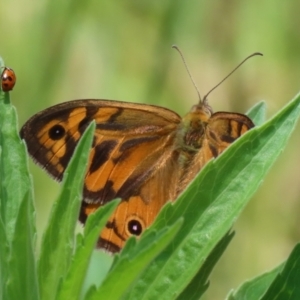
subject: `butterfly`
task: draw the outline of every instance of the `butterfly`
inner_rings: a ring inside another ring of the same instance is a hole
[[[82,202],[79,219],[82,223],[86,222],[87,217],[99,207],[116,198],[122,199],[99,236],[97,247],[113,253],[120,251],[130,236],[140,236],[144,230],[150,226],[165,203],[176,199],[208,161],[220,155],[229,145],[254,126],[250,118],[243,114],[227,112],[213,112],[207,101],[209,92],[198,104],[194,105],[188,113],[183,117],[168,109],[158,106],[107,100],[76,100],[62,103],[48,108],[36,114],[27,121],[21,129],[20,136],[25,140],[28,150],[34,161],[40,165],[54,178],[61,182],[65,170],[84,131],[92,121],[97,122],[82,193]]]
[[[196,105],[182,118],[174,112],[162,107],[142,104],[104,100],[76,100],[56,105],[39,112],[26,122],[19,134],[26,142],[28,151],[35,161],[56,179],[60,181],[78,142],[84,131],[91,122],[96,120],[96,127],[83,189],[83,199],[79,218],[81,222],[85,223],[87,216],[104,204],[116,198],[121,198],[122,200],[109,220],[100,235],[97,246],[111,252],[117,252],[121,250],[126,240],[133,235],[139,236],[153,221],[164,204],[169,200],[175,200],[206,163],[211,159],[221,154],[227,147],[248,130],[254,126],[253,122],[245,115],[237,113],[221,112],[213,113],[211,108],[206,101]]]

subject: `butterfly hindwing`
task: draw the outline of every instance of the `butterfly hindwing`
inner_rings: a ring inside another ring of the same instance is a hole
[[[159,153],[160,157],[155,160],[155,164],[152,162],[155,167],[148,165],[152,170],[151,176],[140,181],[139,185],[136,185],[136,190],[133,190],[128,187],[129,198],[122,198],[122,200],[106,225],[105,229],[101,232],[98,246],[105,249],[110,252],[114,252],[118,251],[123,247],[125,242],[130,236],[134,235],[138,236],[147,228],[151,225],[164,204],[169,200],[174,200],[177,193],[177,186],[181,172],[178,160],[179,156],[177,152],[171,147],[167,147],[164,151]],[[97,209],[101,204],[94,204],[83,201],[80,216],[80,221],[84,223],[88,215]],[[168,184],[164,184],[167,177],[168,179]]]

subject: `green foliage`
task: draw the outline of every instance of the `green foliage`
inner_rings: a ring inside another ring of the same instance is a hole
[[[63,185],[61,193],[56,203],[54,203],[48,226],[44,234],[41,247],[41,254],[38,263],[38,271],[41,299],[56,299],[56,294],[52,291],[56,291],[61,281],[65,276],[69,268],[72,256],[71,255],[75,246],[75,239],[74,232],[77,219],[79,212],[82,196],[83,182],[88,155],[88,151],[91,146],[95,125],[93,122],[90,127],[86,132],[85,136],[82,141],[78,146],[76,150],[77,154],[72,157],[72,161],[69,165],[66,171],[66,175],[63,180]]]
[[[175,203],[169,203],[163,208],[155,222],[138,241],[131,237],[121,253],[115,256],[106,277],[101,282],[88,284],[87,293],[81,293],[92,252],[101,229],[118,202],[113,201],[90,216],[83,233],[75,237],[75,226],[80,206],[83,181],[90,146],[93,138],[94,123],[86,130],[66,171],[60,195],[54,204],[48,224],[43,236],[39,255],[36,254],[36,246],[35,215],[33,202],[31,177],[28,171],[26,150],[23,142],[18,138],[16,112],[10,103],[8,93],[0,92],[0,156],[1,192],[0,235],[1,241],[0,252],[0,298],[7,299],[122,299],[199,299],[208,287],[208,278],[212,269],[233,237],[229,232],[234,222],[261,183],[269,169],[285,146],[300,114],[300,96],[298,96],[269,121],[251,130],[231,146],[218,158],[209,162]],[[272,272],[261,276],[243,285],[229,296],[229,299],[255,299],[299,299],[298,279],[300,250],[298,245],[282,268],[277,268]],[[248,113],[260,124],[264,117],[265,104],[259,104]]]
[[[9,94],[0,91],[0,175],[1,182],[0,185],[0,229],[1,233],[0,272],[0,299],[38,299],[38,289],[35,256],[35,224],[32,189],[31,177],[28,172],[26,151],[24,143],[20,140],[17,129],[17,118],[15,109],[10,103]],[[0,68],[4,65],[1,57],[0,59]]]
[[[261,275],[251,280],[245,282],[237,289],[233,291],[231,291],[227,298],[229,300],[237,300],[246,299],[250,300],[252,299],[254,300],[259,299],[262,297],[276,277],[283,268],[283,264],[281,264],[281,265],[272,270]]]
[[[282,271],[278,273],[275,279],[271,284],[266,292],[261,299],[264,300],[285,300],[300,299],[300,287],[299,283],[300,265],[300,244],[297,244],[290,255]]]
[[[88,218],[84,231],[84,235],[78,235],[76,249],[73,260],[67,273],[64,280],[60,286],[58,293],[58,296],[54,299],[76,299],[81,292],[82,287],[86,274],[88,266],[89,261],[95,246],[95,241],[98,239],[99,233],[102,230],[106,223],[106,221],[113,212],[115,208],[118,201],[113,201],[104,207],[98,210]]]
[[[257,126],[261,125],[265,121],[266,105],[266,104],[263,100],[252,107],[247,113],[247,114],[249,117],[254,123]]]
[[[247,202],[258,188],[270,167],[274,162],[288,140],[289,134],[294,127],[300,112],[300,95],[280,112],[265,124],[248,132],[216,159],[209,162],[174,204],[167,204],[162,210],[152,228],[160,228],[173,222],[180,217],[184,217],[184,223],[172,243],[157,257],[140,277],[139,281],[132,287],[128,298],[137,299],[147,299],[151,298],[172,299],[180,294],[193,278],[205,260],[221,238],[226,234]],[[166,280],[170,285],[165,285]]]
[[[300,287],[299,283],[300,261],[300,244],[297,244],[291,253],[286,262],[273,269],[273,270],[259,276],[243,284],[235,291],[231,292],[227,299],[230,300],[240,300],[244,299],[253,300],[261,299],[262,300],[293,300],[300,299]]]
[[[183,300],[187,299],[191,300],[195,299],[199,299],[201,296],[209,287],[208,278],[213,268],[225,250],[232,239],[234,235],[233,233],[229,234],[226,234],[217,245],[209,255],[197,273],[184,290],[177,298],[179,300]]]
[[[137,243],[132,239],[128,242],[126,246],[119,256],[116,256],[116,259],[109,273],[98,290],[94,290],[90,292],[86,299],[96,300],[102,297],[106,299],[120,299],[135,281],[140,281],[140,274],[153,260],[170,242],[177,232],[182,223],[182,219],[179,219],[174,225],[168,228],[163,228],[156,233],[155,230],[151,229],[144,235],[138,243]],[[118,283],[117,289],[116,287],[116,283]]]
[[[16,71],[17,83],[13,91],[13,104],[17,107],[20,126],[35,112],[57,103],[73,99],[102,98],[162,105],[184,115],[197,100],[197,96],[178,54],[170,46],[175,43],[180,47],[202,96],[222,79],[244,58],[252,52],[261,51],[265,56],[251,59],[211,94],[208,100],[214,111],[231,111],[243,113],[258,100],[265,99],[267,104],[267,119],[280,109],[299,89],[300,67],[300,37],[298,30],[300,2],[296,0],[275,2],[270,0],[238,1],[113,1],[37,0],[27,1],[12,0],[1,3],[0,16],[1,37],[0,50],[8,66]],[[295,133],[290,140],[288,148],[284,151],[239,219],[237,225],[237,235],[226,253],[226,258],[221,260],[212,277],[216,288],[209,289],[205,296],[209,299],[222,299],[229,289],[239,284],[242,278],[249,278],[283,259],[291,245],[295,244],[299,237],[298,223],[299,207],[299,174],[300,166],[299,153],[300,135]],[[60,186],[30,161],[31,172],[34,180],[35,194],[37,241],[39,246],[53,201],[57,196]],[[231,272],[231,259],[240,267],[236,272]],[[235,247],[240,249],[242,255],[236,256]],[[279,246],[275,252],[268,249],[275,245]],[[267,238],[269,243],[260,243]]]

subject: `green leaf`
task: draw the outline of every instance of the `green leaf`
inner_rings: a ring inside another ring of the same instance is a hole
[[[138,276],[147,266],[170,242],[174,237],[182,224],[182,219],[179,219],[172,227],[164,228],[156,233],[152,230],[148,230],[147,234],[142,236],[140,240],[136,243],[133,243],[133,239],[128,240],[130,245],[124,253],[122,251],[116,262],[98,290],[90,290],[85,299],[93,300],[100,299],[120,299],[133,282],[138,278]],[[144,243],[146,239],[147,243]]]
[[[165,225],[172,224],[178,217],[183,217],[185,221],[174,240],[151,264],[132,288],[126,299],[173,299],[180,294],[196,274],[206,258],[223,235],[229,230],[239,214],[261,183],[267,172],[283,149],[299,117],[300,111],[300,97],[298,96],[273,118],[260,127],[255,127],[235,142],[221,155],[216,159],[209,162],[177,201],[173,205],[167,204],[161,211],[152,228],[161,228]]]
[[[0,251],[0,279],[1,277],[0,295],[0,299],[38,299],[38,293],[37,276],[34,253],[36,233],[32,191],[32,182],[28,170],[28,161],[25,144],[21,141],[18,132],[17,116],[15,109],[10,102],[10,97],[8,92],[3,92],[0,88],[0,177],[1,181],[0,186],[0,238],[1,242]],[[0,56],[0,68],[5,65]]]
[[[15,224],[20,205],[26,194],[30,193],[32,196],[32,181],[28,171],[28,160],[26,154],[26,148],[24,143],[20,139],[17,128],[17,117],[15,108],[10,103],[9,93],[0,92],[0,145],[1,149],[0,166],[0,171],[1,185],[0,189],[1,207],[1,216],[5,226],[8,243],[10,243],[14,234]],[[36,222],[34,217],[32,214],[30,222]]]
[[[226,299],[231,300],[254,300],[261,299],[262,295],[264,294],[280,271],[281,272],[284,266],[284,264],[282,264],[270,271],[263,274],[243,283],[237,290],[233,291],[232,290]]]
[[[209,285],[207,281],[210,274],[213,268],[224,252],[234,235],[234,233],[227,233],[221,240],[213,250],[208,257],[196,275],[189,284],[184,290],[176,299],[179,300],[185,300],[187,299],[192,300],[198,300],[207,289]]]
[[[74,242],[75,240],[74,233],[82,198],[83,180],[85,175],[89,152],[94,134],[95,124],[94,122],[89,125],[79,142],[64,175],[62,190],[58,199],[54,204],[52,209],[50,218],[47,229],[44,233],[41,248],[41,252],[38,264],[38,269],[40,289],[40,293],[43,300],[56,299],[57,291],[60,281],[65,277],[69,267],[74,249]]]
[[[84,233],[81,239],[81,243],[77,247],[76,252],[68,273],[65,279],[60,287],[58,295],[56,299],[62,299],[60,300],[71,299],[77,299],[80,294],[85,277],[91,255],[94,249],[99,236],[99,232],[104,228],[108,219],[111,215],[115,209],[119,201],[113,201],[100,208],[95,212],[91,214],[88,218],[85,226]]]
[[[9,274],[7,288],[7,299],[25,299],[32,300],[39,299],[38,282],[37,277],[34,245],[35,235],[35,231],[32,221],[31,223],[32,209],[31,195],[27,194],[22,201],[16,222],[16,226],[13,239],[11,245],[11,251],[9,261]]]
[[[7,295],[6,284],[9,272],[8,263],[9,248],[6,237],[6,233],[4,225],[1,216],[0,217],[0,242],[1,240],[0,247],[0,299],[7,299]]]
[[[264,101],[260,101],[262,102],[259,102],[255,105],[246,113],[248,117],[252,119],[253,123],[257,126],[261,125],[265,122],[266,108],[266,104]]]
[[[282,272],[278,274],[266,293],[261,299],[264,300],[293,300],[300,299],[300,283],[299,285],[300,279],[300,244],[297,244],[290,255],[284,267]]]

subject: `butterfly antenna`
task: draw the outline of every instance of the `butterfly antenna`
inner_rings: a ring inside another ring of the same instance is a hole
[[[192,82],[197,92],[199,99],[199,103],[203,102],[202,101],[202,99],[198,88],[190,72],[184,57],[181,51],[178,47],[177,45],[173,45],[172,48],[176,49],[180,55],[184,64],[185,67]]]
[[[263,54],[259,52],[256,52],[248,56],[232,70],[227,76],[223,79],[215,86],[205,95],[203,99],[203,103],[207,102],[207,99],[208,95],[220,85],[230,76],[242,65],[250,58],[254,56],[263,56]]]

